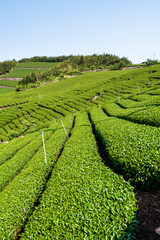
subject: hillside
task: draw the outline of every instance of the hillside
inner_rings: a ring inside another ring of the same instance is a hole
[[[160,147],[159,143],[160,129],[160,64],[139,69],[118,70],[114,71],[89,72],[44,84],[36,88],[18,92],[14,91],[0,95],[0,200],[0,236],[4,239],[114,239],[159,239],[159,235],[154,231],[160,224],[159,210],[160,206]],[[36,68],[38,63],[26,63],[30,67]],[[42,139],[44,135],[45,151]],[[25,63],[20,63],[23,69]],[[21,69],[15,69],[11,74]]]
[[[8,92],[15,91],[16,87],[18,86],[18,82],[24,78],[32,73],[37,74],[37,73],[41,73],[47,71],[47,70],[56,66],[60,63],[56,62],[18,62],[19,63],[14,63],[14,66],[10,69],[12,70],[7,69],[8,72],[0,76],[0,94],[3,94]]]

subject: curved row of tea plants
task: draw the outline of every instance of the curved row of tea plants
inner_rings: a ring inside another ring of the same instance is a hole
[[[97,135],[104,145],[108,153],[109,157],[114,169],[118,172],[124,175],[126,179],[129,179],[133,184],[142,186],[144,188],[154,188],[160,184],[160,144],[159,139],[160,133],[160,129],[155,127],[133,123],[129,121],[124,120],[112,117],[107,117],[105,113],[100,109],[97,108],[90,111],[91,118]]]
[[[47,127],[54,118],[58,119],[76,111],[83,111],[94,105],[98,105],[102,106],[107,103],[118,101],[117,103],[123,108],[127,108],[145,106],[156,104],[159,105],[159,96],[149,95],[157,86],[154,78],[148,83],[150,76],[155,74],[150,72],[159,72],[158,67],[152,67],[148,68],[136,70],[132,73],[127,73],[127,71],[108,72],[108,73],[103,72],[99,73],[88,73],[78,77],[64,80],[59,82],[34,89],[10,95],[6,95],[6,102],[0,97],[1,108],[0,115],[0,141],[6,141],[22,134],[26,134],[28,132],[32,132],[43,127],[45,123]],[[138,91],[136,82],[137,82],[142,94],[137,95]],[[97,100],[91,101],[94,96],[98,96]],[[3,107],[8,107],[7,109],[3,109]],[[18,118],[19,124],[17,121]],[[140,119],[136,121],[142,120]]]
[[[40,196],[43,190],[49,176],[57,160],[59,154],[67,138],[66,134],[61,124],[60,123],[58,128],[50,137],[45,143],[46,152],[47,156],[47,164],[45,163],[43,146],[41,147],[35,155],[31,157],[22,170],[6,187],[0,194],[0,220],[0,235],[1,239],[6,240],[11,239],[15,239],[17,235],[34,209],[34,205]],[[68,133],[69,133],[72,127],[73,121],[73,115],[64,119],[63,122],[65,126]],[[51,128],[45,131],[44,132],[44,137],[46,140],[47,133],[51,134],[53,132],[52,125]]]
[[[4,150],[1,150],[0,155],[0,165],[1,165],[6,161],[11,158],[20,150],[28,144],[40,134],[38,133],[33,133],[35,134],[26,135],[25,137],[21,138],[15,138],[7,144],[7,148],[4,148]]]
[[[153,106],[138,108],[124,109],[115,103],[110,103],[112,104],[107,104],[103,106],[104,111],[110,116],[124,118],[124,119],[139,123],[155,126],[160,127],[160,106]]]
[[[121,107],[126,109],[128,108],[132,108],[143,107],[155,105],[157,106],[160,105],[160,96],[156,95],[158,96],[147,96],[149,97],[145,100],[140,101],[136,101],[131,99],[127,99],[119,101],[118,103]],[[142,96],[143,98],[143,95]]]
[[[10,180],[14,178],[14,176],[18,174],[22,169],[25,165],[39,149],[42,145],[42,135],[41,137],[40,133],[33,133],[32,135],[33,141],[31,138],[31,141],[25,146],[16,153],[13,157],[9,159],[0,166],[0,190],[1,190],[7,185]],[[48,139],[53,132],[53,129],[52,131],[48,131],[46,134],[46,139]],[[37,136],[38,135],[40,136]]]
[[[87,113],[81,113],[76,117],[75,126],[71,133],[71,137],[67,142],[61,156],[56,165],[38,206],[35,210],[24,229],[21,239],[89,239],[117,239],[123,236],[124,232],[134,217],[134,213],[136,210],[135,196],[134,195],[133,188],[120,176],[116,174],[103,164],[101,159],[99,156],[96,143],[88,117]],[[131,234],[130,232],[127,239],[131,239]]]

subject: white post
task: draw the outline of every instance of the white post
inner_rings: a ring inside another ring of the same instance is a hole
[[[56,124],[56,120],[57,119],[53,118],[55,122]]]
[[[138,88],[139,94],[141,94],[140,89],[138,84],[137,82],[137,86]]]
[[[44,137],[43,135],[44,131],[41,131],[42,135],[43,146],[44,150],[45,162],[47,166],[47,160],[45,148]]]
[[[63,127],[68,139],[69,139],[69,137],[64,125],[62,119],[60,119],[61,122]]]

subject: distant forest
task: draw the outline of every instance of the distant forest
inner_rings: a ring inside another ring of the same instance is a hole
[[[73,55],[68,56],[64,56],[64,55],[62,56],[55,57],[39,56],[35,56],[31,58],[24,58],[18,61],[19,63],[22,62],[62,62],[66,60],[72,56]]]

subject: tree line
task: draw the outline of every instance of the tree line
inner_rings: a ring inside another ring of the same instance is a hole
[[[63,55],[63,56],[52,57],[42,56],[36,56],[29,58],[24,58],[18,61],[19,62],[62,62],[66,60],[72,56],[73,55],[67,56]]]
[[[14,65],[15,67],[16,61],[14,60],[10,60],[6,61],[0,62],[0,75],[6,74],[7,73],[11,70]]]

